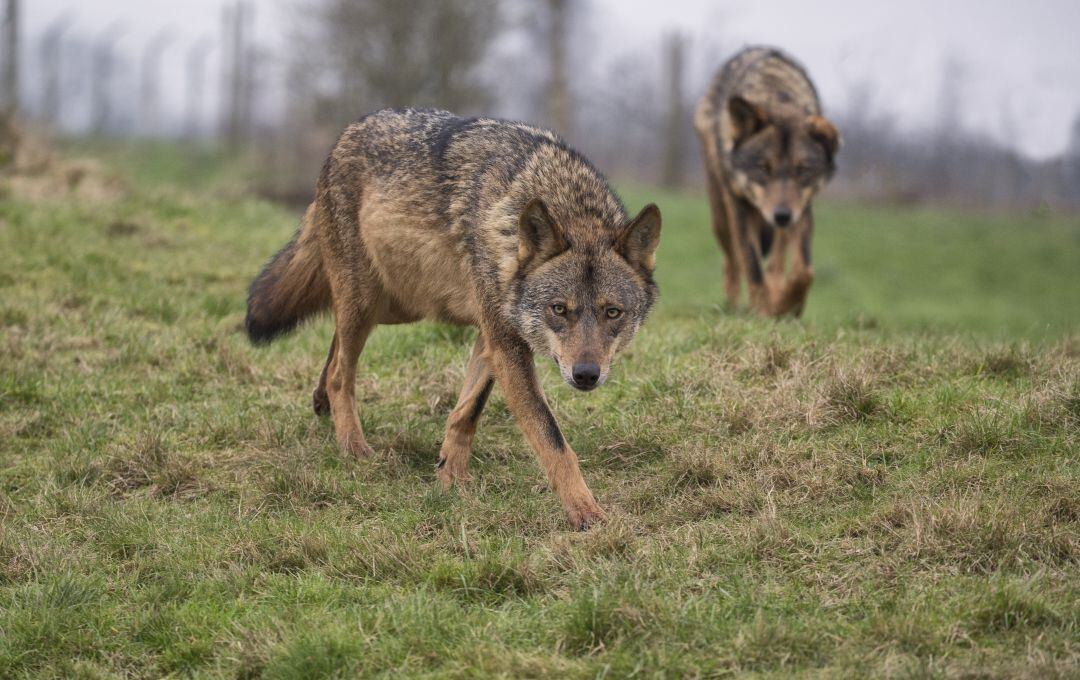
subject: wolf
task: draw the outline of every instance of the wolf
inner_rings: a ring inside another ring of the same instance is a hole
[[[336,329],[312,399],[316,414],[331,415],[339,447],[353,456],[372,455],[358,419],[354,392],[357,360],[371,331],[379,324],[398,324],[427,319],[479,328],[457,404],[449,415],[436,465],[438,479],[444,488],[466,480],[472,438],[490,392],[497,383],[517,424],[537,456],[573,527],[583,531],[604,517],[545,398],[533,364],[535,354],[553,358],[565,382],[578,390],[591,391],[606,382],[613,359],[637,333],[659,294],[653,275],[661,225],[660,209],[649,203],[632,219],[595,166],[550,131],[525,124],[486,118],[464,118],[442,110],[394,109],[372,113],[347,127],[322,167],[315,194],[293,239],[269,261],[250,287],[245,326],[252,343],[269,343],[321,310],[332,310]]]
[[[739,304],[742,275],[747,278],[751,307],[768,316],[801,315],[814,275],[811,261],[812,199],[833,175],[841,138],[835,125],[824,117],[816,89],[803,67],[786,53],[772,47],[752,47],[742,50],[722,66],[694,110],[694,124],[703,152],[714,233],[725,254],[724,280],[727,299],[732,306]],[[790,272],[785,275],[788,252],[795,246]],[[761,263],[770,253],[766,272]]]

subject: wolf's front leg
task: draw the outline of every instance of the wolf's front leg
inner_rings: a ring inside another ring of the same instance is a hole
[[[491,369],[504,393],[508,407],[527,440],[539,458],[553,489],[559,497],[572,527],[577,530],[584,530],[604,519],[604,514],[582,477],[576,455],[566,442],[544,396],[537,378],[531,350],[520,339],[488,333],[491,344]]]
[[[749,308],[765,316],[769,313],[768,291],[765,285],[758,225],[760,218],[744,200],[732,200],[731,204],[730,217],[732,224],[733,249],[739,261],[739,268],[746,277],[749,296]]]
[[[745,232],[742,247],[744,255],[743,260],[743,268],[747,276],[750,304],[752,308],[762,315],[768,315],[772,312],[769,297],[769,291],[765,283],[762,265],[762,259],[760,251],[760,245],[755,238],[748,238]]]
[[[798,318],[802,314],[807,296],[814,279],[814,273],[811,261],[811,242],[813,223],[812,214],[808,211],[792,235],[792,240],[798,242],[798,247],[793,257],[792,268],[782,289],[776,299],[774,305],[776,316],[790,314]]]
[[[461,391],[457,404],[447,419],[444,440],[439,453],[437,476],[443,488],[447,489],[456,482],[469,481],[467,469],[471,446],[476,427],[494,383],[487,358],[488,351],[482,333],[477,339],[466,372],[465,383]]]
[[[785,278],[789,250],[791,245],[791,236],[790,229],[773,229],[771,236],[772,240],[767,254],[763,245],[762,257],[769,256],[765,265],[765,285],[771,300],[777,300],[785,286]],[[763,236],[763,240],[770,238]]]

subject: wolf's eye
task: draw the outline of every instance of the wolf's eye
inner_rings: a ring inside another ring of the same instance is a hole
[[[552,305],[551,309],[554,314],[558,316],[564,316],[567,310],[565,306],[561,303],[557,303]]]
[[[622,315],[622,310],[614,307],[608,307],[605,311],[607,318],[611,319],[615,319]]]
[[[768,160],[764,160],[759,162],[756,166],[756,170],[762,173],[767,174],[771,174],[771,165]]]

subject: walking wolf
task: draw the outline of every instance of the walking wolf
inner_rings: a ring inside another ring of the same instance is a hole
[[[694,123],[704,153],[714,232],[725,254],[724,279],[728,302],[735,306],[739,300],[742,275],[747,278],[751,306],[764,315],[801,315],[813,276],[810,245],[813,227],[811,200],[832,176],[840,140],[836,127],[822,116],[817,92],[803,68],[789,56],[774,48],[756,47],[743,50],[723,65],[695,109]],[[786,261],[793,246],[791,271],[785,276]],[[763,272],[762,259],[770,257]]]
[[[581,475],[577,457],[563,437],[535,375],[534,353],[552,357],[566,382],[581,391],[603,385],[614,357],[635,335],[658,294],[652,271],[662,223],[658,208],[649,204],[632,220],[596,168],[550,132],[527,125],[483,118],[461,118],[444,111],[404,109],[378,111],[347,127],[324,165],[310,206],[294,239],[274,257],[251,285],[246,326],[252,342],[268,342],[322,309],[333,309],[336,331],[313,398],[316,413],[331,414],[340,447],[355,456],[371,455],[357,415],[354,393],[356,360],[374,326],[432,319],[480,328],[458,403],[449,416],[438,460],[438,477],[445,488],[465,478],[475,427],[494,383],[498,383],[514,418],[539,459],[574,528],[585,529],[604,515]]]

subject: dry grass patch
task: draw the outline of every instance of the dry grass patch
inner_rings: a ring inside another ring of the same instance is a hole
[[[895,503],[881,514],[879,521],[890,530],[888,534],[875,534],[882,544],[881,550],[933,568],[965,574],[990,574],[1004,569],[1031,570],[1040,566],[1057,567],[1075,566],[1080,555],[1076,532],[1057,531],[1055,526],[1047,527],[1042,518],[1003,498],[987,497],[985,493],[948,493],[938,497],[915,497]]]
[[[865,422],[884,413],[885,409],[882,397],[871,373],[863,368],[840,368],[825,378],[815,400],[806,415],[806,419],[809,424],[816,427],[827,427],[853,423]]]
[[[83,481],[90,481],[96,478],[106,486],[110,493],[120,496],[143,492],[150,496],[180,500],[189,500],[209,493],[213,487],[205,477],[200,465],[188,454],[178,453],[175,447],[170,445],[160,432],[152,431],[135,436],[129,443],[114,445],[114,453],[99,467],[92,463],[83,473]]]
[[[976,375],[994,378],[1013,380],[1031,376],[1035,367],[1035,362],[1026,348],[1013,345],[1005,348],[995,348],[986,352],[975,361],[972,366],[972,372]]]

